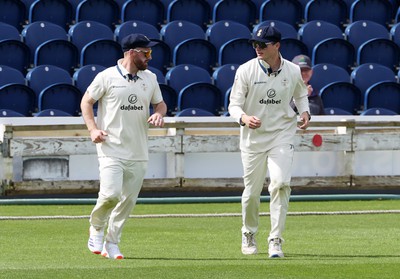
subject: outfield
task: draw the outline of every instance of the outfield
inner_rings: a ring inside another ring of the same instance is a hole
[[[88,232],[88,217],[93,205],[54,205],[40,206],[14,205],[0,206],[0,216],[60,216],[55,219],[46,218],[34,220],[8,220],[4,217],[0,222],[0,278],[208,278],[357,278],[398,278],[400,273],[400,213],[377,213],[383,210],[400,210],[400,202],[395,200],[386,201],[292,202],[290,206],[290,213],[307,212],[311,215],[290,215],[287,220],[287,228],[284,236],[286,241],[283,247],[286,257],[282,259],[268,259],[266,241],[269,224],[269,217],[261,216],[260,232],[257,236],[260,253],[254,256],[243,256],[240,251],[240,203],[196,204],[139,204],[125,226],[122,242],[120,248],[127,259],[120,261],[106,260],[100,256],[91,254],[86,247]],[[148,214],[217,214],[213,217],[163,217],[143,218]],[[366,211],[364,210],[378,210],[373,214],[315,215],[310,212]],[[216,217],[219,213],[233,213],[234,217]],[[268,212],[268,204],[263,202],[262,211]],[[77,216],[77,219],[63,219],[61,216]]]

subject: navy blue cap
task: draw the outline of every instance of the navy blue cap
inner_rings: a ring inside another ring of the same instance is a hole
[[[158,44],[158,42],[150,40],[148,37],[142,34],[130,34],[122,39],[121,43],[122,49],[124,52],[130,50],[128,49],[133,49],[138,47],[142,47],[146,48],[154,46],[154,45]]]
[[[280,42],[281,38],[281,34],[278,29],[274,27],[269,25],[270,26],[262,26],[253,32],[252,37],[249,41],[254,43],[254,41],[268,43],[273,42]]]

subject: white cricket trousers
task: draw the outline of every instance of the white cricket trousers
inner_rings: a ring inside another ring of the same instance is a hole
[[[253,153],[241,152],[242,161],[244,170],[244,190],[242,196],[242,233],[246,232],[257,233],[259,224],[259,216],[260,198],[267,172],[269,170],[270,182],[268,189],[270,196],[270,216],[271,228],[268,240],[275,238],[279,238],[283,240],[282,235],[285,227],[286,217],[288,209],[291,190],[290,187],[291,173],[294,150],[294,145],[287,144],[275,147],[265,152],[259,153]]]
[[[116,158],[106,157],[99,157],[100,188],[96,204],[91,214],[89,222],[95,229],[105,229],[108,222],[106,241],[119,244],[123,227],[135,205],[142,185],[147,168],[147,161],[129,161]]]

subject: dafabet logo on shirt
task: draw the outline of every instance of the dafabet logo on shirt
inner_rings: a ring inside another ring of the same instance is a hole
[[[139,110],[143,110],[143,105],[136,105],[138,99],[137,95],[133,94],[131,94],[128,98],[129,105],[123,105],[119,108],[122,110],[126,110],[128,111],[135,110],[133,111]]]
[[[275,100],[272,98],[276,97],[276,91],[273,89],[269,89],[266,94],[268,99],[262,99],[258,102],[261,104],[267,104],[265,105],[272,104],[281,104],[281,100]]]

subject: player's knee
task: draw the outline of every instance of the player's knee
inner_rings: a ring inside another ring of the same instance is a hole
[[[290,187],[290,183],[288,182],[283,181],[279,180],[271,180],[271,181],[268,187],[268,190],[271,194],[271,192],[279,190],[286,187]]]

